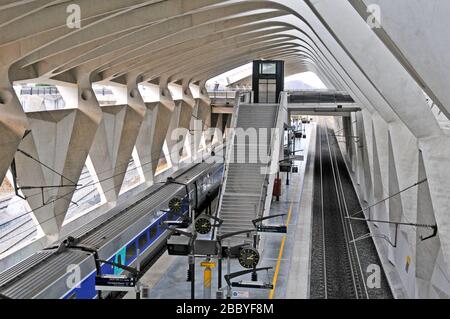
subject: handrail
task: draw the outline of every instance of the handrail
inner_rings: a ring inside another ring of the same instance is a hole
[[[304,104],[330,104],[328,103],[337,104],[354,104],[355,102],[351,96],[351,95],[344,91],[324,90],[311,90],[299,91],[291,90],[293,91],[288,91],[289,95],[289,103]]]
[[[231,155],[234,149],[233,144],[235,139],[238,116],[240,108],[240,94],[237,94],[230,127],[232,133],[227,137],[226,148],[226,156],[224,166],[224,171],[222,179],[222,183],[219,189],[219,202],[215,214],[216,218],[221,211],[224,192],[226,188],[229,166],[231,159]],[[267,171],[263,183],[257,206],[255,204],[255,213],[256,217],[261,217],[265,209],[265,200],[269,191],[268,187],[270,184],[270,173],[273,162],[272,155],[273,155],[273,151],[277,143],[277,137],[280,139],[277,129],[275,129],[271,134],[270,146],[267,155],[269,160],[266,167]],[[282,91],[279,98],[280,103],[276,109],[273,126],[275,128],[280,127],[281,115],[281,107],[286,108],[282,99],[286,93]],[[212,233],[212,239],[215,235],[215,228]]]
[[[231,136],[227,136],[225,155],[224,168],[221,185],[220,185],[218,197],[219,201],[216,210],[215,216],[217,218],[222,206],[222,199],[224,194],[224,190],[226,187],[229,164],[231,160],[232,148],[232,144],[235,138],[237,122],[240,106],[240,91],[237,91],[235,98],[235,104],[232,116],[232,119],[230,124]],[[212,234],[212,239],[214,239],[215,233],[215,229],[213,229]]]
[[[250,90],[216,90],[214,91],[208,91],[208,94],[211,99],[211,104],[217,104],[219,100],[220,101],[225,101],[226,104],[229,104],[229,101],[234,100],[235,104],[238,98],[244,97],[249,94],[249,100],[251,100],[251,95],[252,91]]]
[[[259,202],[259,206],[257,212],[257,217],[262,217],[264,213],[265,205],[265,199],[267,196],[267,192],[269,191],[268,187],[270,183],[270,168],[272,163],[272,155],[276,140],[277,134],[277,130],[273,130],[272,134],[269,152],[268,151],[268,156],[270,160],[267,164],[267,169],[269,170],[266,174],[261,191]],[[276,115],[274,121],[274,128],[278,128],[278,123],[280,119],[280,110],[282,106],[282,97],[285,92],[280,92],[279,101],[279,106],[276,111]]]

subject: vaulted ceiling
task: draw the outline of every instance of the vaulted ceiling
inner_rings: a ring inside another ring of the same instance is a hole
[[[77,181],[89,154],[98,173],[105,164],[119,176],[102,187],[114,189],[107,199],[115,202],[125,173],[116,167],[129,161],[135,147],[142,162],[154,162],[160,155],[169,127],[189,126],[189,117],[194,113],[206,120],[210,114],[208,97],[203,85],[208,79],[256,59],[283,59],[297,72],[314,71],[329,88],[348,92],[363,109],[365,125],[362,129],[371,147],[382,147],[373,140],[372,131],[377,131],[382,123],[389,131],[390,141],[400,149],[402,141],[409,140],[422,153],[437,222],[441,225],[442,245],[450,249],[449,198],[440,188],[450,189],[450,179],[447,160],[450,156],[447,127],[439,119],[426,102],[424,92],[432,101],[432,108],[437,109],[441,119],[450,116],[450,60],[448,39],[450,2],[441,0],[113,0],[51,1],[47,0],[2,0],[0,6],[0,178],[4,177],[19,147],[42,160],[53,163],[53,167],[72,180]],[[56,84],[69,109],[59,112],[25,114],[12,85],[24,82]],[[47,234],[56,234],[61,227],[67,207],[67,201],[56,201],[51,208],[35,212]],[[115,86],[121,107],[107,109],[100,107],[92,88],[93,82]],[[23,169],[22,183],[50,183],[54,178],[37,166],[17,157],[18,167]],[[157,101],[144,101],[138,89],[138,83],[158,85],[160,95]],[[181,85],[183,96],[179,102],[173,100],[168,89],[169,82]],[[366,161],[373,175],[373,150],[368,150]],[[113,143],[108,133],[112,125],[120,128]],[[191,83],[200,87],[199,95],[194,98],[190,88]],[[155,167],[153,163],[145,178],[151,180]],[[38,202],[29,201],[33,210],[41,209]],[[63,190],[55,190],[54,198],[65,194]],[[409,185],[408,174],[399,172],[405,176],[404,186]],[[31,133],[24,139],[24,133],[30,129]],[[176,108],[189,110],[185,114]]]

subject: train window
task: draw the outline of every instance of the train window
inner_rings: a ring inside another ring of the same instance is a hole
[[[146,247],[148,242],[147,237],[147,233],[145,233],[141,235],[138,240],[139,246],[139,247],[141,250],[145,248]]]
[[[133,242],[129,244],[126,249],[126,262],[128,262],[136,256],[136,246],[135,242]]]
[[[152,239],[156,236],[157,230],[157,226],[155,225],[151,227],[150,232],[150,239]]]

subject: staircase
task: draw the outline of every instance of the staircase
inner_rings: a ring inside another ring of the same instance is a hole
[[[278,162],[283,125],[286,114],[285,110],[278,105],[268,104],[246,104],[237,106],[233,116],[232,131],[227,148],[227,155],[223,183],[220,196],[218,210],[218,217],[224,221],[217,234],[222,235],[242,230],[255,229],[252,220],[263,215],[270,204],[272,192],[274,174],[268,174],[270,167],[278,167]],[[229,241],[231,246],[253,242],[253,238],[243,234],[225,240],[224,245],[228,246]],[[257,140],[242,137],[245,130],[247,136],[257,136]],[[260,129],[265,129],[266,134],[260,134]],[[278,131],[271,129],[278,127]],[[280,108],[285,112],[280,112]]]

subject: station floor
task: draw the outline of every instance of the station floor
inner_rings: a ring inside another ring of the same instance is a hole
[[[274,284],[274,290],[238,288],[232,288],[232,299],[282,299],[287,298],[300,299],[309,298],[309,282],[311,239],[313,172],[316,132],[316,124],[312,122],[306,126],[306,139],[296,139],[296,150],[303,149],[304,161],[294,162],[299,168],[299,174],[289,174],[289,186],[286,185],[286,173],[281,173],[283,182],[282,195],[279,201],[273,200],[270,215],[286,214],[286,217],[270,220],[274,224],[288,224],[288,234],[263,234],[260,246],[261,259],[258,268],[265,267],[273,267],[267,272],[258,272],[258,281]],[[191,295],[191,283],[186,281],[188,265],[188,258],[181,256],[169,256],[166,251],[158,260],[144,275],[140,282],[150,288],[149,299],[189,299]],[[195,299],[204,299],[203,282],[203,268],[199,266],[202,260],[196,259]],[[211,298],[215,298],[217,290],[217,268],[213,268]],[[231,260],[231,272],[243,270],[237,260]],[[251,275],[246,275],[235,279],[232,281],[251,281]],[[223,275],[227,274],[227,261],[223,260]],[[135,293],[129,293],[123,298],[128,299],[135,299]],[[222,279],[222,286],[226,287],[226,282]]]

